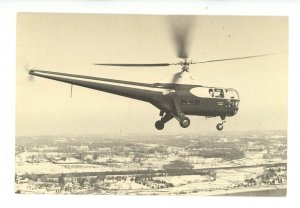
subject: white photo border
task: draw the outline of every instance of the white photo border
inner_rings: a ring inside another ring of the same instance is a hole
[[[1,176],[2,181],[0,191],[2,205],[17,207],[41,207],[46,208],[51,207],[84,207],[88,206],[131,207],[197,207],[201,206],[220,207],[252,207],[256,206],[265,207],[272,207],[297,206],[299,189],[299,159],[300,137],[297,124],[297,115],[299,115],[300,97],[299,89],[300,67],[299,61],[300,57],[300,2],[289,0],[230,0],[226,1],[216,0],[209,1],[183,0],[169,0],[161,1],[155,0],[101,1],[91,0],[87,1],[73,0],[58,1],[54,0],[26,1],[22,0],[0,1],[0,73],[0,108],[1,112],[0,137],[0,157],[2,161]],[[85,13],[111,13],[134,14],[186,14],[209,15],[236,15],[259,16],[289,16],[289,22],[289,76],[288,125],[288,182],[287,197],[268,198],[260,197],[196,197],[186,196],[182,197],[172,196],[80,196],[76,195],[66,196],[38,195],[15,195],[14,190],[14,177],[15,129],[15,116],[16,80],[15,76],[16,60],[16,18],[18,12]]]

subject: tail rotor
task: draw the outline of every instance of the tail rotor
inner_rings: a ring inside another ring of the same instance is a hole
[[[34,81],[34,76],[30,74],[30,71],[35,69],[27,65],[25,66],[24,67],[26,75],[28,78],[26,78],[30,81]]]

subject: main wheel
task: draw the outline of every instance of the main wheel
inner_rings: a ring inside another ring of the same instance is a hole
[[[217,130],[221,131],[222,129],[223,131],[223,124],[222,123],[218,123],[216,126]]]
[[[183,128],[187,128],[190,124],[190,119],[186,117],[184,117],[184,118],[180,120],[180,126]]]
[[[164,123],[160,120],[159,120],[155,122],[155,125],[156,129],[161,130],[164,128]]]

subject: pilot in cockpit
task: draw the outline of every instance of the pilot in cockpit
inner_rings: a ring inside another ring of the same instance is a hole
[[[214,93],[213,89],[209,89],[209,93],[211,97],[214,97]]]

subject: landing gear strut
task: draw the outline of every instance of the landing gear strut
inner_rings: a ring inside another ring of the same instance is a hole
[[[179,103],[179,100],[177,96],[174,96],[173,99],[173,103],[174,107],[175,117],[179,122],[180,126],[183,128],[187,128],[190,124],[190,119],[184,115],[185,114],[181,111]],[[184,65],[184,67],[187,67],[186,69],[182,69],[188,71],[188,67],[188,65]]]
[[[221,131],[222,129],[223,131],[223,125],[225,122],[225,117],[222,116],[222,118],[221,116],[222,122],[217,124],[216,126],[217,130]]]
[[[161,110],[159,115],[161,116],[161,119],[155,122],[155,125],[156,129],[161,130],[164,128],[164,124],[171,120],[173,117],[172,115],[168,113],[165,113],[162,111]]]

